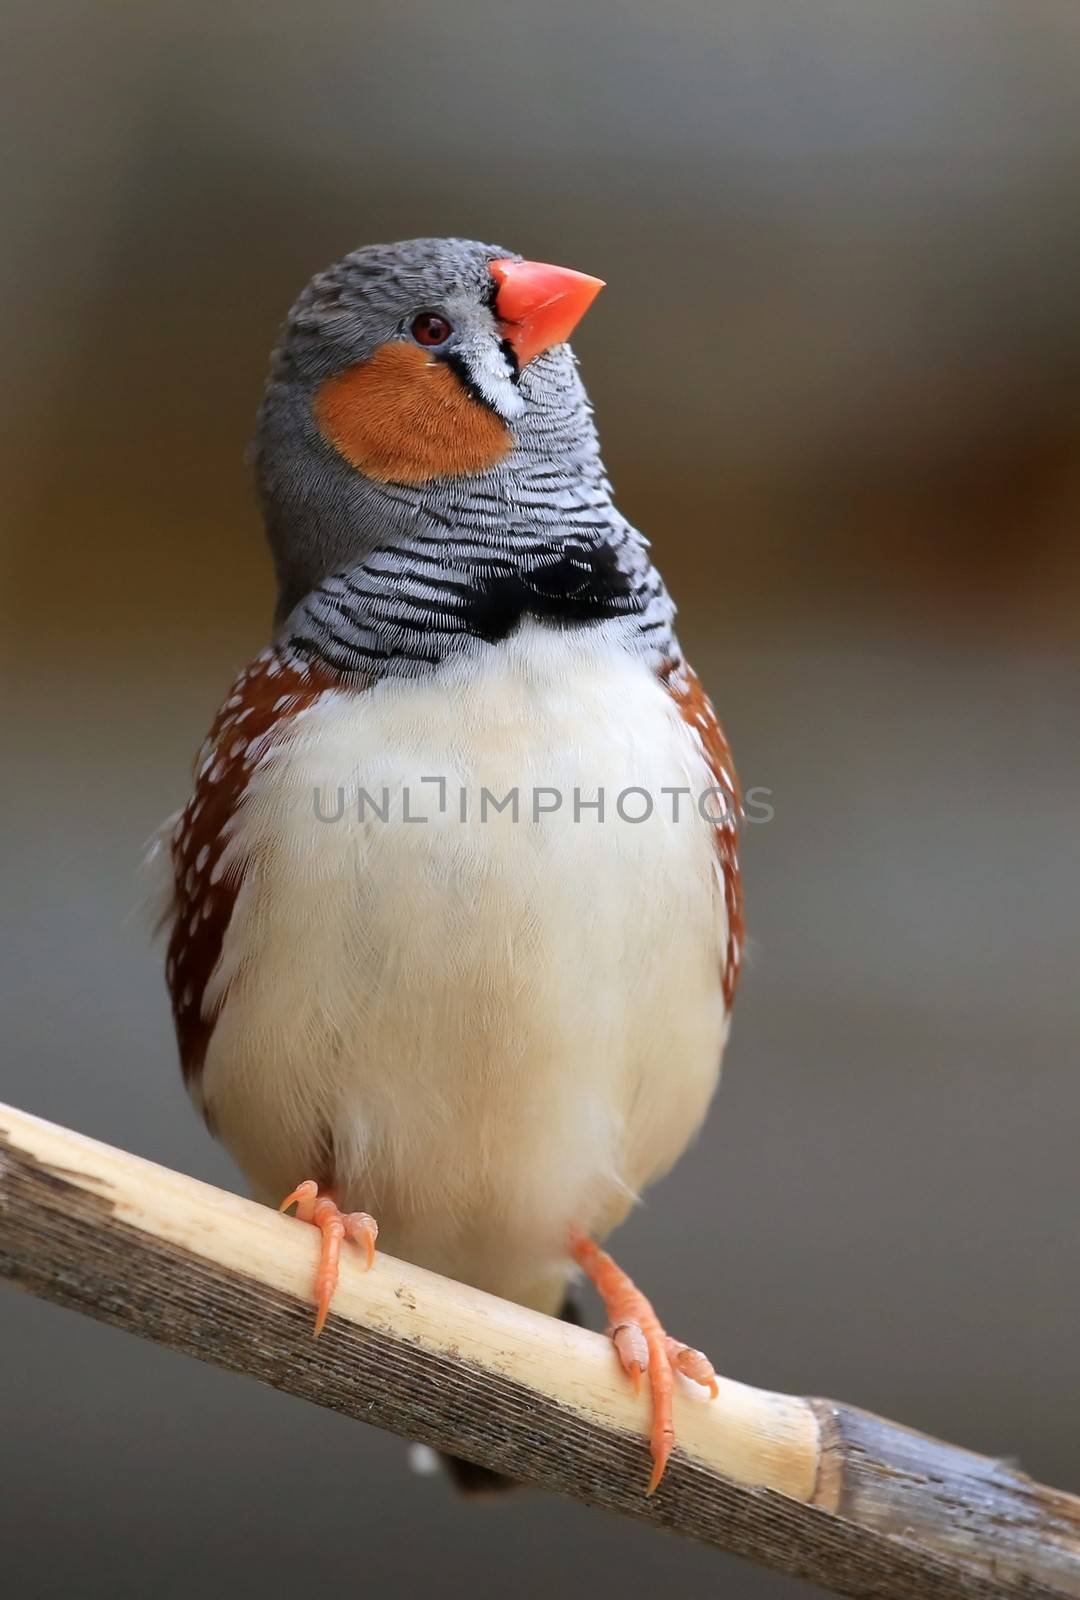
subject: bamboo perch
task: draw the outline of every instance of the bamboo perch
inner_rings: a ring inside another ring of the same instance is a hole
[[[1080,1596],[1080,1499],[1039,1486],[1011,1466],[946,1444],[848,1406],[758,1391],[725,1378],[713,1403],[682,1382],[676,1401],[677,1448],[657,1495],[647,1499],[646,1398],[635,1399],[605,1340],[380,1254],[370,1272],[348,1259],[323,1338],[312,1339],[311,1293],[316,1241],[310,1229],[265,1208],[0,1104],[0,1272],[27,1290],[216,1365],[253,1376],[291,1393],[595,1505],[630,1514],[846,1595],[935,1600],[998,1596]]]

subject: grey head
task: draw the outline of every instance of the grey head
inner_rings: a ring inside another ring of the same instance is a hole
[[[471,639],[503,636],[524,614],[549,615],[557,622],[638,615],[657,635],[672,609],[637,536],[613,506],[588,402],[566,337],[602,285],[585,275],[529,261],[496,246],[456,239],[420,239],[359,249],[311,280],[291,310],[274,354],[257,425],[256,478],[278,580],[279,640],[344,672],[419,670]]]

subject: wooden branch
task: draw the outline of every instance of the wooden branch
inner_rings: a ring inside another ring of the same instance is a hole
[[[604,1338],[527,1311],[380,1254],[369,1274],[349,1259],[322,1339],[313,1341],[311,1295],[316,1239],[308,1227],[254,1204],[0,1104],[0,1272],[27,1290],[201,1359],[547,1488],[657,1524],[846,1595],[925,1600],[999,1596],[1080,1596],[1080,1500],[1035,1484],[1012,1466],[956,1448],[847,1406],[759,1391],[722,1378],[720,1397],[711,1403],[685,1382],[676,1400],[677,1449],[658,1493],[647,1499],[646,1398],[635,1399]]]

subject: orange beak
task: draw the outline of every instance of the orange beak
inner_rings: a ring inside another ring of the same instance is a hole
[[[490,262],[490,271],[498,286],[495,301],[495,311],[521,367],[554,345],[566,340],[605,284],[602,280],[576,271],[544,263],[503,259]]]

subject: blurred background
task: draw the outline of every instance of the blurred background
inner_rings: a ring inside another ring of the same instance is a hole
[[[1080,8],[1068,0],[665,0],[275,3],[17,4],[4,8],[4,425],[5,870],[2,901],[3,1096],[32,1111],[228,1187],[240,1180],[191,1111],[179,1083],[158,950],[151,947],[136,874],[144,839],[186,797],[191,757],[232,675],[264,642],[273,596],[244,454],[275,329],[308,275],[358,244],[427,232],[471,235],[603,275],[610,285],[576,339],[622,509],[646,531],[681,609],[681,637],[715,697],[746,784],[771,788],[775,820],[748,829],[744,853],[752,949],[719,1101],[703,1138],[620,1234],[619,1253],[674,1329],[743,1381],[842,1398],[1023,1465],[1042,1479],[1078,1490],[1076,1328],[1080,716]],[[535,1494],[480,1510],[408,1472],[401,1442],[14,1294],[5,1295],[1,1379],[4,1569],[24,1596],[287,1596],[309,1587],[411,1596],[724,1594],[780,1600],[812,1591],[642,1528]]]

